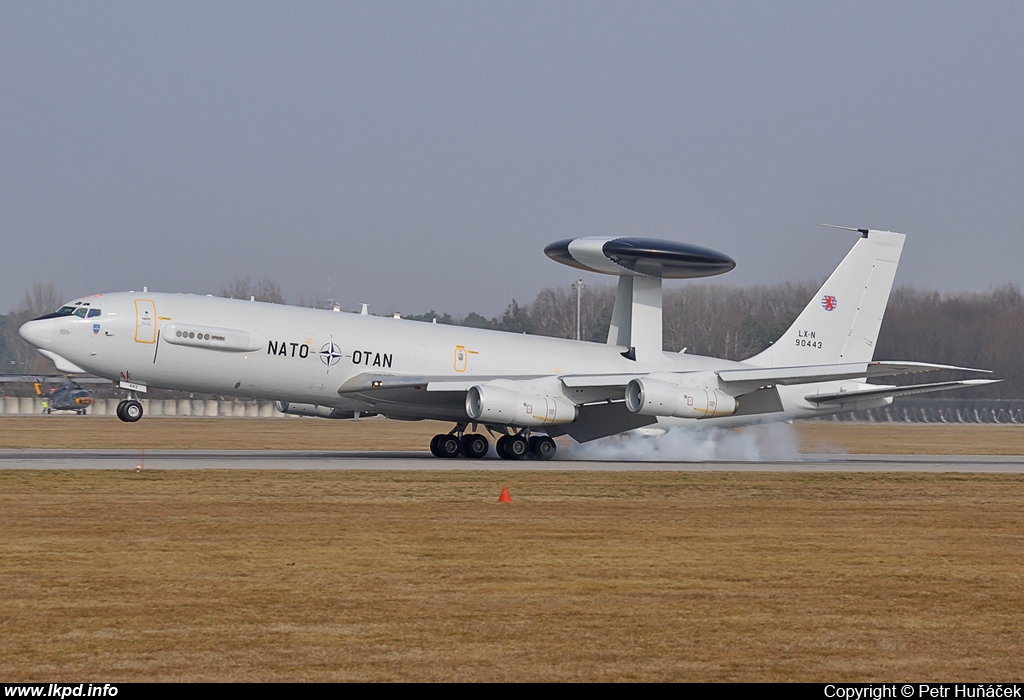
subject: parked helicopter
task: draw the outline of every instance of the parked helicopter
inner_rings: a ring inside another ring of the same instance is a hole
[[[0,382],[28,382],[33,384],[36,395],[43,398],[43,414],[50,414],[56,411],[73,411],[78,415],[85,415],[88,407],[93,404],[94,400],[90,392],[82,386],[82,383],[98,383],[109,384],[108,380],[95,377],[89,377],[77,378],[71,375],[46,376],[30,375],[4,375],[0,377]],[[43,384],[60,382],[59,386],[53,387],[46,391]]]
[[[80,415],[85,415],[87,407],[93,403],[93,399],[90,393],[79,383],[74,378],[68,377],[61,386],[52,388],[48,395],[42,392],[40,383],[35,383],[37,394],[45,396],[44,413],[49,414],[54,411],[71,410]]]

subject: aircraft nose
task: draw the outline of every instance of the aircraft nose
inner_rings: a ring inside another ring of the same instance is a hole
[[[52,342],[53,328],[54,324],[52,319],[41,319],[27,322],[20,327],[19,333],[23,339],[33,346],[39,349],[49,349]]]

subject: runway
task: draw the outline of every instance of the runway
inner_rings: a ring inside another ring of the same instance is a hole
[[[808,454],[797,460],[777,461],[707,461],[703,462],[661,461],[624,462],[617,461],[554,460],[549,462],[463,459],[440,460],[425,452],[255,451],[210,451],[156,450],[143,453],[137,450],[9,450],[0,450],[0,470],[133,470],[140,466],[148,470],[208,470],[212,469],[303,470],[566,471],[797,472],[952,472],[975,473],[1024,473],[1024,456],[867,455]]]

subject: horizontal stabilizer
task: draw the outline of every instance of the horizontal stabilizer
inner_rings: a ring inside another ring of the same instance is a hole
[[[936,364],[912,362],[872,362],[868,363],[849,363],[830,365],[818,365],[772,368],[762,368],[723,370],[717,372],[723,389],[733,392],[743,393],[767,386],[780,385],[793,385],[899,375],[941,370],[951,370],[987,373],[991,371],[962,367]]]
[[[809,395],[804,398],[808,401],[819,405],[828,404],[840,404],[875,398],[919,394],[965,387],[970,387],[996,383],[1004,380],[975,379],[934,383],[899,387],[885,386],[871,389],[851,391],[828,394]]]

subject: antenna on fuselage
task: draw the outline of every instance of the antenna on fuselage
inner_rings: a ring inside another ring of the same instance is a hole
[[[727,272],[735,267],[735,261],[722,253],[690,244],[653,239],[625,237],[583,237],[555,242],[543,249],[546,255],[556,261],[578,269],[618,276],[618,283],[607,343],[627,348],[622,355],[632,360],[652,358],[663,352],[662,316],[662,280],[707,277]]]

